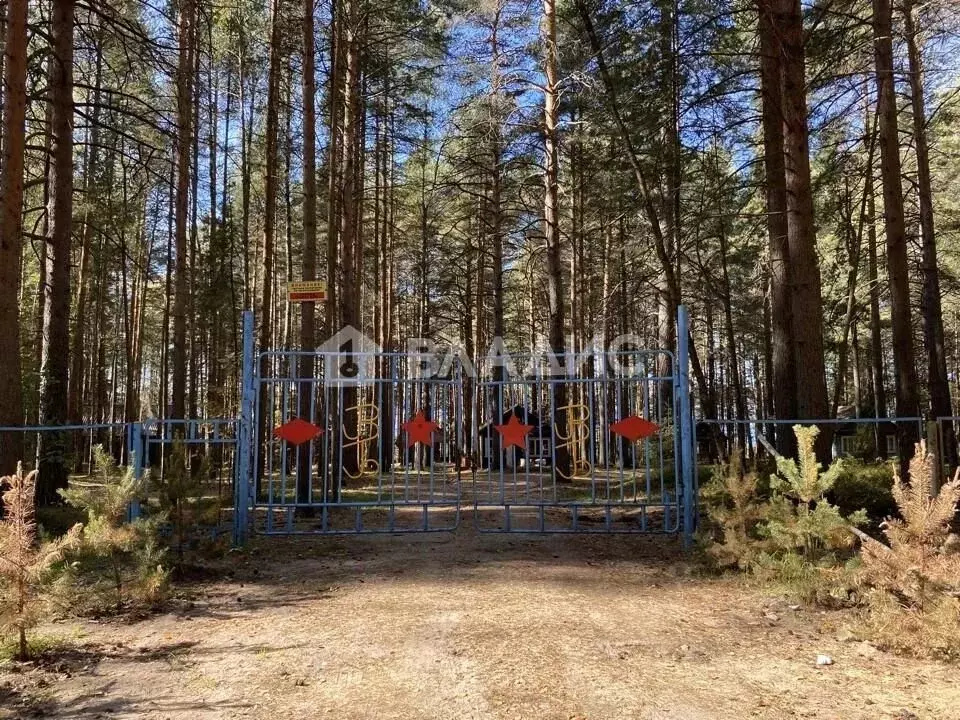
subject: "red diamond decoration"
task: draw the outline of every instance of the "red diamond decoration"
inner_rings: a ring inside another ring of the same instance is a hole
[[[657,433],[660,429],[658,425],[650,421],[635,415],[632,415],[610,425],[610,429],[616,434],[621,436],[631,442],[635,442],[636,440],[649,437]]]
[[[283,440],[295,446],[300,445],[313,439],[323,433],[323,429],[300,418],[296,418],[274,429],[274,436]]]

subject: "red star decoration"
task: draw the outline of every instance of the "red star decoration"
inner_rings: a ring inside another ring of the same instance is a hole
[[[296,418],[278,427],[274,431],[274,436],[286,441],[295,446],[300,445],[313,439],[323,433],[323,429],[300,418]]]
[[[623,437],[631,442],[644,438],[649,437],[657,433],[660,429],[658,425],[636,415],[632,415],[610,425],[610,428],[614,433]]]
[[[511,415],[509,421],[503,425],[495,425],[494,427],[500,434],[504,443],[504,449],[513,446],[524,449],[526,444],[526,436],[533,428],[533,426],[524,424],[518,419],[516,415]]]
[[[431,444],[431,434],[441,427],[436,423],[426,419],[422,410],[413,418],[400,426],[407,434],[407,448],[411,447],[419,441],[427,445]]]

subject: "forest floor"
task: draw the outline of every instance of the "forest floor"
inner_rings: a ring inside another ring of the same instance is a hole
[[[849,637],[847,613],[800,609],[736,578],[709,578],[696,574],[673,541],[648,537],[480,536],[467,529],[451,535],[309,539],[261,539],[227,557],[194,581],[178,586],[177,597],[166,612],[141,620],[59,623],[39,630],[65,639],[65,646],[34,666],[0,665],[0,717],[206,719],[221,718],[389,718],[670,719],[809,718],[845,720],[889,718],[960,719],[960,688],[955,667],[895,657]],[[831,655],[835,664],[817,667],[817,654]]]

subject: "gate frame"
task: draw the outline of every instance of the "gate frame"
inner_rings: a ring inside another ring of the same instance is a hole
[[[689,314],[686,305],[679,305],[677,313],[677,344],[678,344],[676,377],[675,381],[679,402],[680,423],[679,421],[681,456],[680,460],[682,481],[679,486],[682,490],[682,505],[683,511],[682,532],[684,549],[689,549],[692,545],[693,537],[696,527],[697,494],[694,481],[696,477],[693,414],[690,397],[689,358]]]
[[[235,545],[242,545],[249,539],[251,528],[250,508],[255,505],[254,486],[252,479],[254,448],[256,440],[257,384],[257,368],[254,333],[254,316],[252,311],[244,311],[243,316],[243,341],[240,415],[238,425],[235,464],[234,511],[233,541]],[[677,315],[678,343],[673,367],[675,408],[675,429],[679,434],[679,476],[676,483],[676,491],[679,495],[680,516],[679,531],[684,549],[689,549],[692,545],[697,516],[697,501],[694,428],[690,394],[689,351],[689,314],[686,306],[680,304]],[[458,483],[458,497],[455,506],[458,519],[461,513],[462,487]],[[457,378],[462,388],[463,377]]]

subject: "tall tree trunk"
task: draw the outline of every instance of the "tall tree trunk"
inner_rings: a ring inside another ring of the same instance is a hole
[[[173,325],[171,418],[185,418],[186,408],[187,358],[187,330],[188,282],[187,271],[188,245],[187,228],[189,207],[191,156],[193,126],[193,87],[194,69],[195,9],[194,0],[183,0],[181,4],[178,34],[179,49],[177,73],[177,112],[178,124],[177,147],[177,177],[175,207],[175,242],[174,298],[172,309]]]
[[[3,137],[2,170],[0,174],[0,327],[4,328],[0,335],[0,426],[22,426],[24,419],[20,346],[20,324],[18,296],[22,248],[22,213],[25,136],[27,30],[27,0],[9,0],[7,4],[6,37],[3,49],[4,60],[3,75]],[[12,473],[16,468],[17,461],[22,459],[23,437],[19,431],[0,435],[0,474]]]
[[[759,22],[762,115],[768,239],[772,361],[771,400],[777,419],[786,420],[797,418],[795,359],[792,344],[792,307],[790,291],[790,275],[784,142],[784,102],[781,78],[783,57],[782,36],[778,29],[772,0],[758,0]],[[777,449],[782,455],[791,456],[795,454],[795,439],[788,426],[776,426]]]
[[[548,341],[553,358],[560,364],[561,378],[565,375],[564,301],[559,211],[558,97],[558,63],[556,0],[543,0],[543,13],[541,21],[541,37],[544,48],[544,151],[545,155],[544,230],[546,241],[547,267]],[[557,438],[567,438],[568,428],[567,385],[561,381],[555,385],[553,401],[554,433]],[[558,479],[571,477],[569,449],[559,447],[555,450]]]
[[[950,416],[952,406],[948,379],[934,219],[923,78],[922,58],[914,16],[915,0],[905,0],[903,8],[908,55],[912,107],[914,142],[916,157],[921,236],[923,288],[921,305],[924,337],[927,352],[928,382],[931,416],[935,418]],[[952,421],[942,424],[943,431],[942,446],[948,464],[953,468],[957,463],[957,454]]]
[[[316,279],[316,256],[317,252],[316,229],[316,119],[315,98],[316,94],[314,20],[314,0],[303,0],[302,40],[303,69],[302,76],[303,111],[303,224],[302,279],[307,281]],[[314,359],[308,355],[301,355],[297,375],[303,380],[299,390],[299,414],[301,418],[310,419],[313,393]],[[300,349],[308,353],[316,347],[315,334],[315,303],[303,302],[300,308]],[[304,450],[300,452],[297,472],[298,502],[310,501],[310,483],[311,471],[308,452]]]
[[[200,343],[203,321],[195,311],[201,281],[198,263],[200,257],[199,244],[199,169],[201,118],[201,54],[199,36],[200,12],[198,8],[193,21],[191,46],[193,55],[193,90],[192,101],[193,113],[190,161],[189,222],[190,229],[188,242],[186,306],[185,310],[187,334],[187,386],[186,417],[195,418],[199,416],[197,404],[198,400],[199,363],[201,352]]]
[[[841,212],[843,220],[843,234],[846,240],[848,259],[846,310],[842,327],[842,334],[838,349],[838,356],[836,373],[831,404],[831,417],[836,417],[845,387],[848,361],[849,337],[856,321],[857,306],[856,291],[859,269],[865,208],[861,210],[857,230],[853,226],[853,205],[849,185],[849,178],[845,178],[845,187]],[[859,415],[859,406],[855,406],[855,414]]]
[[[293,255],[293,226],[292,175],[293,138],[292,129],[292,111],[293,83],[288,81],[285,85],[285,95],[281,102],[284,109],[284,117],[285,125],[283,139],[284,164],[283,168],[284,228],[285,277],[287,287],[294,280]],[[294,307],[292,303],[283,303],[283,291],[277,293],[277,301],[283,309],[283,328],[280,345],[286,350],[292,350],[293,313]],[[285,62],[284,75],[288,78],[293,78],[292,59],[289,55]]]
[[[228,318],[232,318],[232,313],[223,313],[223,297],[226,293],[224,258],[224,223],[222,218],[218,220],[218,159],[217,152],[219,77],[217,70],[213,31],[214,21],[212,11],[207,18],[207,44],[209,56],[207,78],[208,102],[208,127],[207,140],[209,181],[208,186],[208,271],[211,275],[205,279],[207,290],[206,312],[201,314],[206,318],[209,336],[207,344],[206,412],[208,416],[221,417],[224,413],[223,384],[221,380],[221,356],[223,352],[223,322]]]
[[[357,185],[357,164],[364,162],[358,139],[358,128],[362,120],[362,112],[360,100],[361,56],[358,7],[360,0],[347,0],[341,37],[344,47],[341,54],[344,64],[341,149],[342,162],[338,184],[341,190],[338,200],[340,211],[339,219],[340,259],[342,282],[340,297],[340,313],[343,326],[360,328],[360,279],[357,274],[356,257],[359,240],[357,219],[361,189]],[[357,436],[359,424],[358,396],[356,387],[347,386],[342,395],[343,406],[340,413],[344,438]],[[352,476],[360,471],[357,449],[343,452],[343,470]]]
[[[325,309],[325,332],[330,337],[340,328],[339,309],[339,279],[340,167],[341,146],[343,139],[341,129],[343,105],[343,87],[346,68],[346,62],[343,0],[332,0],[330,27],[331,38],[330,53],[330,69],[328,96],[329,118],[329,136],[327,152],[328,193],[326,262],[327,270],[328,299]]]
[[[241,218],[244,286],[243,291],[243,310],[251,310],[254,305],[251,280],[250,261],[250,215],[251,193],[251,169],[250,154],[252,143],[252,138],[254,99],[254,85],[250,82],[250,118],[246,113],[247,101],[244,91],[250,81],[244,60],[246,47],[245,34],[241,25],[240,34],[240,43],[241,47],[239,69],[240,130],[241,148]]]
[[[745,466],[745,455],[747,448],[747,408],[740,362],[740,354],[737,347],[733,316],[732,285],[730,277],[728,252],[729,248],[727,232],[726,219],[723,215],[723,207],[719,203],[717,208],[719,231],[719,242],[721,261],[723,302],[727,350],[736,419],[735,430],[737,441],[736,451],[740,460],[738,467],[741,471]],[[718,177],[722,177],[719,153],[717,153],[715,171]],[[719,195],[717,199],[722,199],[723,195]]]
[[[502,189],[503,183],[503,148],[501,108],[504,100],[503,93],[502,59],[499,35],[502,7],[498,2],[492,21],[489,41],[491,50],[490,101],[492,105],[491,122],[489,130],[490,152],[489,192],[486,223],[491,242],[493,337],[502,339],[505,334],[504,318],[503,217]],[[493,368],[493,381],[502,381],[504,377],[503,363],[498,363]],[[491,437],[494,442],[500,438]],[[499,457],[498,451],[494,454]]]
[[[74,323],[71,342],[72,356],[68,393],[68,416],[71,423],[81,423],[83,417],[82,390],[86,349],[84,342],[86,325],[86,305],[88,290],[90,257],[94,226],[92,219],[97,197],[97,179],[101,123],[100,118],[102,67],[103,61],[98,29],[97,34],[94,88],[92,94],[93,109],[90,123],[88,153],[84,169],[83,225],[81,238],[80,263],[77,280]]]
[[[867,235],[870,327],[871,335],[871,374],[872,396],[875,418],[886,417],[887,407],[884,374],[884,364],[880,310],[880,286],[879,282],[874,177],[874,161],[872,155],[866,165],[864,191],[867,204],[867,213],[865,221]],[[868,134],[876,135],[876,128],[870,130],[872,112],[868,107],[865,116],[865,129]],[[885,457],[885,443],[876,449],[881,457]]]
[[[3,81],[6,64],[7,36],[8,19],[7,7],[8,3],[4,2],[0,7],[0,109],[4,106],[6,91],[6,85]],[[6,129],[3,123],[0,121],[0,175],[2,175],[4,164],[4,139],[6,135]]]
[[[797,417],[803,419],[827,418],[829,410],[826,382],[821,283],[818,261],[809,157],[805,72],[804,35],[800,0],[777,0],[783,62],[783,109],[787,226],[789,252],[793,351],[795,358],[797,405]],[[822,428],[817,440],[817,454],[822,463],[829,461],[833,434],[829,427]]]
[[[51,182],[52,194],[47,212],[50,216],[49,249],[41,367],[40,402],[40,422],[45,425],[61,425],[66,422],[70,331],[69,327],[71,242],[73,201],[73,55],[74,0],[54,0],[51,14],[52,58],[49,77],[51,107]],[[67,442],[66,433],[41,433],[38,451],[39,480],[37,486],[37,500],[42,506],[58,502],[57,490],[67,486],[68,472],[66,461]]]
[[[278,160],[277,153],[279,114],[280,52],[280,12],[281,0],[271,0],[271,27],[269,43],[269,61],[265,132],[263,250],[262,262],[263,274],[259,324],[259,344],[261,353],[273,347],[271,319],[273,298],[274,254],[276,226],[277,187]],[[257,442],[263,442],[267,429],[267,418],[273,416],[273,409],[268,405],[267,383],[260,386],[260,412]],[[272,371],[269,356],[262,356],[260,363],[260,377],[269,377]],[[261,453],[261,468],[265,461],[265,453]]]
[[[359,322],[359,279],[356,274],[355,254],[358,189],[356,185],[356,164],[363,161],[359,156],[356,131],[361,119],[359,96],[360,70],[360,39],[358,35],[358,0],[347,0],[345,23],[343,36],[346,56],[344,86],[342,134],[342,157],[340,207],[340,252],[343,283],[340,301],[343,326],[357,326]]]
[[[678,287],[681,280],[678,261],[679,255],[681,161],[679,102],[677,23],[679,22],[677,0],[660,0],[660,60],[662,67],[659,78],[669,110],[665,114],[665,127],[662,157],[665,177],[662,215],[664,222],[665,249],[670,262],[675,269]],[[679,290],[675,293],[671,292],[665,274],[661,268],[658,284],[658,347],[672,352],[676,352],[676,324]],[[659,377],[668,377],[673,374],[671,353],[659,353],[657,357],[658,366],[657,373]],[[660,401],[665,408],[672,407],[673,393],[670,383],[659,383]]]
[[[878,90],[878,113],[888,274],[890,290],[894,362],[896,371],[896,412],[899,417],[917,416],[919,412],[910,298],[908,259],[899,150],[897,107],[895,90],[892,41],[891,0],[874,0],[873,32],[875,49],[876,79]],[[901,465],[904,471],[914,443],[918,440],[916,424],[912,422],[898,424],[899,452]]]

